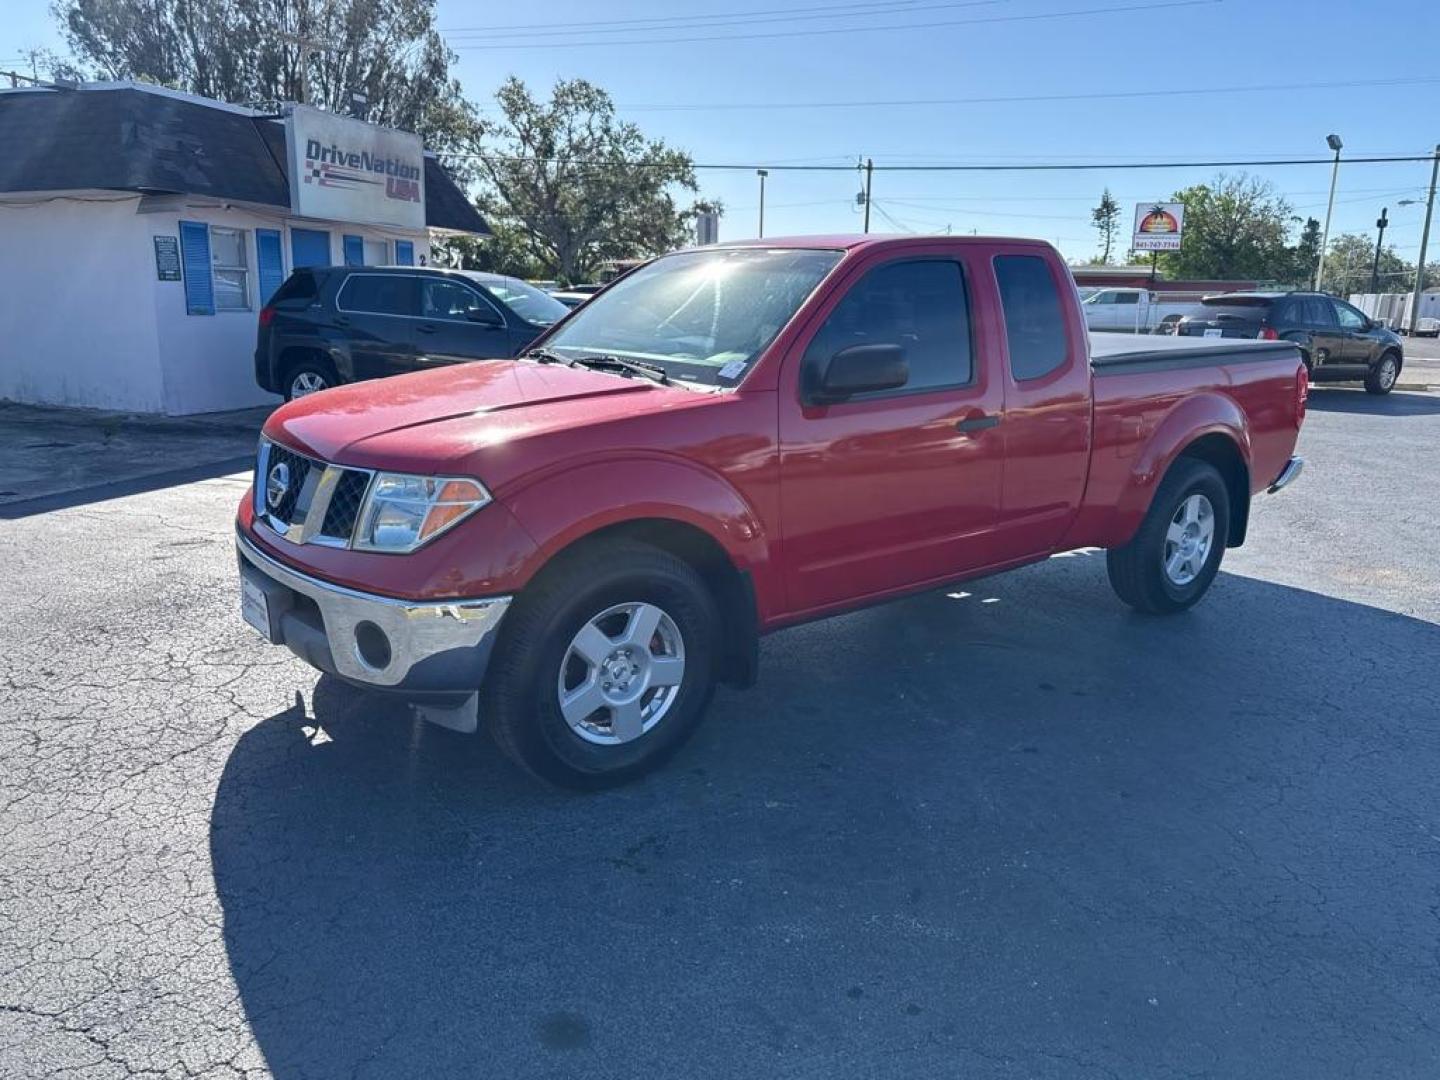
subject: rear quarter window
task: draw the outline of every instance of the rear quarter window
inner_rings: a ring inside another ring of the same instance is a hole
[[[304,271],[299,271],[291,275],[274,294],[270,301],[270,305],[284,304],[289,307],[300,307],[313,301],[318,294],[318,284],[314,274]]]
[[[1058,286],[1048,263],[1042,257],[1026,255],[998,255],[993,261],[1004,314],[1011,372],[1016,381],[1038,379],[1064,366],[1068,351],[1068,340]]]

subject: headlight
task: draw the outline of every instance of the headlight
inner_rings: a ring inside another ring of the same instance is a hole
[[[353,545],[358,550],[409,553],[433,539],[491,501],[490,493],[477,481],[467,478],[430,477],[393,473],[377,473],[373,480],[361,508]]]

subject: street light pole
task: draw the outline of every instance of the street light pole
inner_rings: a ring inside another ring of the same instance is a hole
[[[768,169],[757,169],[756,174],[759,178],[759,211],[758,238],[763,238],[764,231],[765,194],[766,178],[768,175]]]
[[[1338,169],[1343,142],[1338,135],[1332,134],[1327,136],[1327,144],[1334,153],[1334,161],[1326,215],[1321,240],[1319,257],[1314,282],[1314,291],[1320,291],[1322,286],[1326,252],[1338,177]]]
[[[1388,224],[1388,208],[1382,207],[1382,212],[1376,223],[1378,232],[1369,290],[1371,294],[1378,293],[1378,268],[1382,250],[1384,232]]]
[[[1440,179],[1440,144],[1435,149],[1423,228],[1410,315],[1411,334],[1417,334],[1419,329],[1420,305],[1425,283],[1426,260],[1428,243],[1438,179]]]

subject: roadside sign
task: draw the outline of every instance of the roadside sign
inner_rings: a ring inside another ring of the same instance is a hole
[[[1131,248],[1137,251],[1173,251],[1180,249],[1183,230],[1184,204],[1179,202],[1147,202],[1136,205]]]
[[[178,238],[172,235],[153,235],[157,279],[161,281],[173,281],[177,282],[182,280],[181,262]]]

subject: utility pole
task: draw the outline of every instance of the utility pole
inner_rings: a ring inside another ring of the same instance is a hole
[[[1321,291],[1329,232],[1338,178],[1338,169],[1343,142],[1338,135],[1331,134],[1327,136],[1327,144],[1334,153],[1334,161],[1326,215],[1321,240],[1319,257],[1314,282],[1314,291]]]
[[[868,234],[870,227],[871,199],[873,171],[873,161],[867,157],[865,164],[864,205],[864,221],[863,232]]]
[[[764,234],[765,194],[766,179],[768,176],[768,169],[757,169],[756,174],[759,178],[759,211],[758,238],[763,238]]]
[[[1382,212],[1376,223],[1378,231],[1369,290],[1371,294],[1378,293],[1378,268],[1382,250],[1384,232],[1388,224],[1388,207],[1382,207]]]
[[[1440,177],[1440,145],[1436,145],[1434,152],[1431,178],[1428,195],[1410,315],[1411,334],[1419,333],[1420,306],[1425,283],[1426,258],[1428,243],[1436,192],[1437,181]]]
[[[314,53],[339,51],[336,46],[327,44],[318,39],[307,34],[291,32],[281,32],[275,35],[282,40],[295,44],[299,47],[300,104],[310,104],[311,99],[308,68],[310,57]]]

